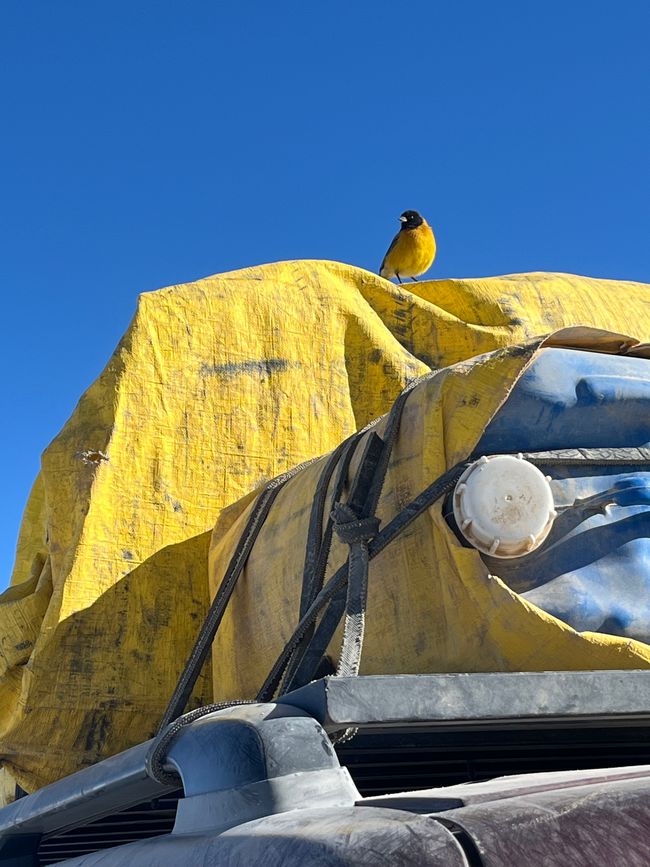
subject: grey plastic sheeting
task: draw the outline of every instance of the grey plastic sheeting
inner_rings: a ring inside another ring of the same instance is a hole
[[[650,765],[591,769],[575,771],[556,771],[498,777],[481,782],[465,783],[443,787],[367,797],[358,802],[368,806],[385,807],[412,812],[432,814],[457,808],[510,798],[520,798],[561,789],[567,790],[614,783],[625,786],[631,780],[650,783]]]
[[[350,867],[477,867],[647,867],[650,863],[650,778],[645,767],[585,772],[593,775],[588,784],[575,786],[577,779],[570,774],[545,774],[505,778],[484,784],[451,787],[457,796],[462,796],[467,806],[426,814],[378,806],[380,798],[354,807],[296,810],[252,821],[212,836],[173,834],[66,861],[66,867],[163,867],[181,864],[193,867]],[[404,793],[404,804],[419,793]],[[413,807],[419,811],[426,805],[418,803]],[[598,775],[614,777],[606,782]]]
[[[332,809],[309,809],[260,819],[229,830],[216,837],[172,835],[93,854],[64,862],[67,867],[110,867],[238,867],[367,867],[468,867],[468,861],[453,835],[434,819],[393,810],[361,807]]]
[[[484,803],[445,812],[439,816],[443,821],[455,823],[469,835],[478,849],[483,867],[569,867],[647,867],[650,863],[650,782],[646,779],[636,780],[537,793],[522,797]]]

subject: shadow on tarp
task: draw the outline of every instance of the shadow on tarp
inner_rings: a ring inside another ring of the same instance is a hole
[[[60,622],[49,636],[63,652],[51,653],[45,636],[26,665],[15,668],[14,692],[3,705],[4,730],[0,739],[0,754],[5,767],[23,789],[29,792],[153,736],[209,606],[207,571],[207,559],[210,531],[181,542],[164,548],[131,571],[90,606]],[[188,707],[209,703],[212,697],[210,666],[207,662]],[[22,680],[29,684],[29,704],[21,701]],[[77,733],[71,744],[70,730]],[[44,742],[42,732],[49,733]]]

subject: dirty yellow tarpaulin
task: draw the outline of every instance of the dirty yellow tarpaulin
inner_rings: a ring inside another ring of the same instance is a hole
[[[11,589],[0,597],[0,760],[20,784],[29,790],[146,738],[153,732],[192,642],[208,602],[207,554],[210,530],[221,510],[264,481],[304,460],[331,450],[340,440],[386,411],[407,381],[428,370],[579,322],[638,334],[649,321],[648,286],[559,275],[534,274],[485,279],[430,281],[399,288],[366,271],[331,262],[290,262],[247,269],[141,295],[133,322],[97,381],[84,394],[68,423],[43,454],[42,468],[25,511]],[[193,701],[211,699],[210,677],[203,677]]]
[[[442,516],[443,501],[439,499],[370,562],[368,603],[361,674],[402,673],[623,669],[650,667],[650,646],[625,638],[586,632],[581,633],[528,602],[490,573],[477,550],[461,546]],[[574,327],[521,347],[502,349],[450,367],[416,385],[407,399],[376,514],[384,526],[436,479],[471,454],[485,428],[533,358],[546,347],[559,346],[612,353],[625,352],[650,357],[650,347],[624,335]],[[327,456],[300,470],[281,490],[263,526],[232,599],[213,648],[214,699],[253,698],[297,625],[311,506]],[[215,594],[254,504],[249,498],[225,511],[215,527],[210,555],[211,592]],[[360,440],[349,470],[344,502],[368,438],[374,432],[383,436],[386,416]],[[334,537],[325,581],[345,563],[349,548]],[[340,628],[328,648],[332,660],[337,661],[342,638]],[[334,473],[326,502],[331,503],[336,477]]]

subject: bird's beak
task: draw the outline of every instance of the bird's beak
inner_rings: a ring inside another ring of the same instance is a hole
[[[399,219],[400,222],[405,223],[407,220],[407,218],[403,216],[400,216]]]

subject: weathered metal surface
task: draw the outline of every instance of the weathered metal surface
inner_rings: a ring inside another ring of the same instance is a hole
[[[347,770],[341,767],[331,742],[318,722],[304,712],[288,706],[268,703],[237,706],[214,712],[182,728],[168,749],[167,762],[177,769],[183,781],[185,797],[179,802],[174,834],[216,833],[264,816],[313,807],[351,806],[359,796]]]
[[[0,839],[21,834],[35,834],[44,835],[89,822],[100,817],[174,790],[174,786],[165,787],[148,777],[145,768],[145,756],[152,742],[146,742],[45,787],[30,795],[16,801],[0,810]]]
[[[319,723],[305,711],[286,704],[261,703],[230,707],[205,715],[182,727],[167,750],[167,763],[176,769],[182,780],[186,797],[233,788],[294,773],[339,768],[339,763],[332,744]]]
[[[435,820],[398,811],[350,807],[335,809],[311,809],[268,817],[231,829],[218,836],[174,835],[129,845],[110,852],[97,853],[65,862],[67,867],[94,867],[98,865],[114,867],[192,867],[320,867],[470,867],[463,851],[451,833]]]
[[[168,749],[167,766],[178,771],[186,796],[178,813],[177,826],[186,833],[203,831],[208,825],[213,834],[228,827],[276,812],[314,805],[344,806],[353,804],[359,795],[347,771],[341,768],[331,743],[321,726],[304,711],[286,706],[256,704],[230,708],[207,715],[182,728]],[[44,836],[90,822],[100,817],[172,791],[178,784],[160,785],[146,774],[146,757],[153,743],[149,741],[55,783],[0,810],[0,841],[27,834]]]
[[[491,727],[498,721],[518,726],[546,721],[619,722],[626,724],[650,719],[650,671],[560,671],[423,675],[370,676],[354,678],[325,678],[286,695],[278,701],[305,709],[328,730],[355,725],[367,728],[392,724],[453,725],[486,725]]]
[[[69,866],[103,864],[134,867],[181,863],[189,865],[338,865],[473,865],[477,848],[485,867],[595,865],[634,867],[650,863],[650,766],[525,775],[361,800],[345,768],[341,768],[324,731],[311,712],[332,729],[354,723],[371,732],[392,727],[518,727],[556,721],[633,723],[649,719],[649,672],[563,672],[559,673],[334,678],[302,688],[275,705],[246,705],[215,712],[187,726],[169,748],[167,766],[177,768],[186,785],[186,797],[180,801],[174,833],[68,861]],[[20,838],[35,845],[39,839],[168,791],[146,777],[145,758],[151,741],[59,782],[0,811],[0,845],[20,848]],[[601,861],[587,860],[597,851],[607,854]],[[442,823],[462,832],[455,837]]]

